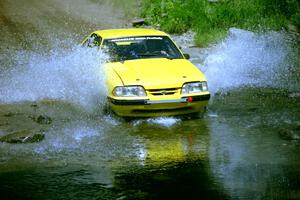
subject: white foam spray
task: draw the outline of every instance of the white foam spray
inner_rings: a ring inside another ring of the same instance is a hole
[[[151,124],[158,125],[166,127],[171,127],[181,121],[179,118],[171,117],[156,117],[158,118],[153,118],[142,120],[144,119],[134,121],[133,125],[135,126],[145,123]]]
[[[283,32],[270,32],[262,34],[255,34],[255,33],[239,29],[231,28],[227,39],[208,50],[208,54],[204,61],[203,65],[199,65],[199,67],[204,73],[208,80],[210,92],[214,93],[220,90],[236,88],[241,86],[266,87],[286,88],[289,89],[297,88],[297,84],[295,72],[297,69],[295,57],[293,53],[292,47],[288,40],[287,35]],[[291,80],[295,80],[293,84]]]
[[[67,51],[62,49],[54,50],[46,54],[41,54],[25,51],[18,51],[14,56],[13,60],[16,65],[11,68],[11,70],[7,70],[0,75],[0,103],[13,103],[27,101],[36,101],[44,99],[52,99],[72,102],[90,109],[101,103],[106,96],[105,78],[102,65],[105,60],[105,55],[98,51],[93,49],[88,49],[80,47],[76,47]]]

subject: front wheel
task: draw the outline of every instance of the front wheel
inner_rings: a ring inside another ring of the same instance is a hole
[[[108,102],[104,102],[106,103],[104,105],[102,111],[104,115],[108,115],[112,113],[112,111],[110,107]]]
[[[184,115],[183,119],[187,120],[194,119],[199,119],[203,118],[206,111],[207,110],[206,107],[201,111],[192,113]]]

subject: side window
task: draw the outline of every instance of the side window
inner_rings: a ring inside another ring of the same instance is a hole
[[[84,42],[83,46],[92,47],[99,47],[101,43],[102,40],[101,37],[94,33],[95,34],[93,34]]]

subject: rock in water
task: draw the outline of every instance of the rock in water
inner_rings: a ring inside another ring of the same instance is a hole
[[[48,116],[44,115],[40,115],[37,117],[33,116],[29,116],[29,118],[30,118],[34,121],[40,124],[50,124],[52,123],[52,119]]]
[[[296,98],[300,97],[300,92],[293,92],[295,93],[291,93],[287,96],[290,98]]]
[[[14,116],[14,113],[10,112],[7,113],[3,115],[6,117],[10,117]]]
[[[146,25],[145,19],[136,19],[132,22],[132,26],[134,27],[138,27],[144,25]]]
[[[52,119],[48,116],[45,116],[41,115],[37,117],[36,122],[40,124],[51,124],[52,123]]]
[[[15,143],[32,143],[39,142],[44,139],[45,135],[41,132],[31,132],[27,130],[23,130],[21,131],[17,131],[4,136],[0,138],[0,142]]]
[[[296,127],[285,128],[280,130],[279,133],[280,137],[285,140],[300,140],[300,126],[294,126]]]

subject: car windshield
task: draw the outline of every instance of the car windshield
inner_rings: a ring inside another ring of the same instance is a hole
[[[128,60],[140,59],[155,58],[179,59],[184,58],[180,52],[173,42],[166,36],[143,36],[141,37],[128,37],[109,39],[104,40],[103,43],[102,48],[104,52],[108,53],[110,57],[110,61],[114,62],[118,62]]]

